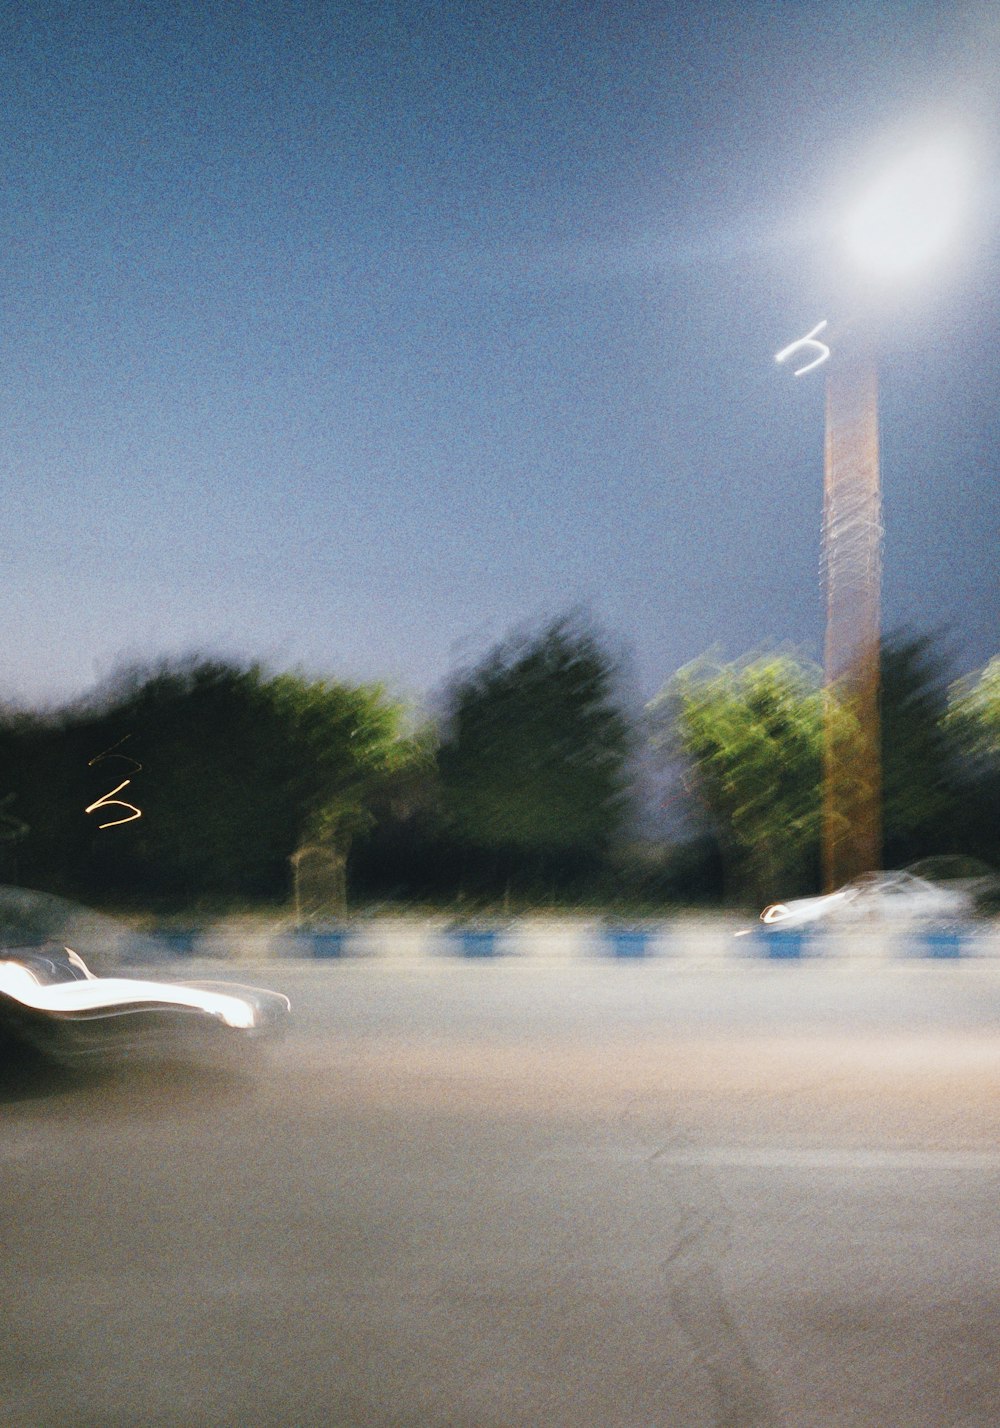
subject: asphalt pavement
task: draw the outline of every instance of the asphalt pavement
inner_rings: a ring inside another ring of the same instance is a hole
[[[4,1328],[0,1343],[0,1421],[14,1428],[133,1425],[334,1425],[340,1428],[879,1428],[994,1428],[1000,1423],[1000,968],[993,962],[730,964],[358,961],[190,970],[273,986],[292,997],[293,1025],[281,1045],[224,1063],[126,1063],[97,1072],[9,1074],[0,1089]]]

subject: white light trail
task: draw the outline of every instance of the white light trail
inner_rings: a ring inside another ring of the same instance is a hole
[[[40,985],[29,968],[15,961],[0,960],[0,992],[35,1010],[70,1015],[92,1013],[113,1014],[118,1011],[156,1010],[169,1007],[206,1012],[234,1029],[250,1029],[256,1024],[254,1005],[240,997],[181,984],[165,984],[120,978],[98,978],[88,972],[87,979]]]
[[[776,354],[775,361],[781,364],[794,354],[802,349],[812,349],[820,354],[810,362],[794,371],[796,377],[804,375],[828,360],[831,354],[829,346],[817,340],[817,335],[828,326],[828,320],[822,320],[808,334],[792,343]]]

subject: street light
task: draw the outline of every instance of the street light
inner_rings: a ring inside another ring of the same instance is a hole
[[[896,284],[918,274],[950,246],[959,230],[971,187],[971,157],[967,140],[955,132],[938,135],[902,153],[867,186],[849,213],[844,229],[845,248],[858,270],[876,279]]]
[[[824,466],[823,560],[826,599],[825,684],[838,699],[828,701],[824,741],[822,862],[824,885],[828,891],[882,864],[882,814],[879,692],[881,629],[881,551],[882,537],[877,368],[871,334],[858,319],[827,332],[825,322],[777,354],[779,364],[795,354],[812,358],[794,369],[797,377],[827,363]],[[844,246],[856,270],[881,292],[914,278],[946,248],[960,225],[971,169],[967,147],[957,135],[942,134],[905,150],[865,188],[843,227]],[[869,285],[866,308],[876,295]]]

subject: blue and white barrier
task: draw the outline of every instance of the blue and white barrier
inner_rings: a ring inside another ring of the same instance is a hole
[[[912,940],[910,955],[938,960],[950,960],[988,955],[988,937],[981,928],[974,925],[964,925],[947,928],[931,928],[922,930]]]
[[[537,916],[504,922],[459,924],[443,918],[399,917],[366,918],[310,929],[233,920],[203,930],[171,929],[152,937],[139,937],[115,959],[125,961],[212,959],[243,962],[304,959],[346,963],[363,959],[479,961],[522,960],[700,964],[733,961],[787,962],[957,960],[1000,956],[1000,920],[945,928],[915,927],[905,931],[880,924],[867,927],[767,929],[724,916],[691,917],[628,923],[611,921]]]

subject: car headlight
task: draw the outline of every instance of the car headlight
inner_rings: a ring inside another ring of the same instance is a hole
[[[780,921],[790,916],[790,910],[785,904],[771,904],[766,907],[760,915],[760,920],[766,924],[769,924]]]
[[[225,1024],[235,1029],[248,1029],[254,1027],[256,1020],[255,1009],[250,1003],[234,997],[220,995],[214,998],[215,1005],[207,1008],[216,1012]]]

